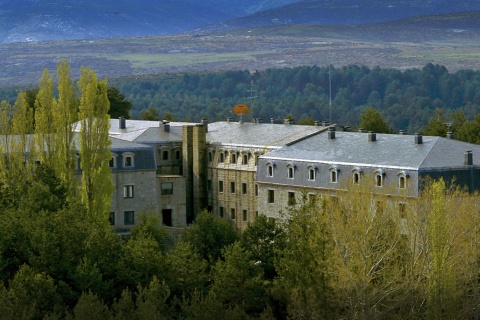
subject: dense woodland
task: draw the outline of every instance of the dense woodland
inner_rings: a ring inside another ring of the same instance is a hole
[[[231,71],[218,73],[188,74],[173,74],[140,78],[111,79],[110,83],[118,88],[133,104],[133,118],[141,118],[141,112],[152,106],[161,117],[166,113],[170,113],[175,119],[197,121],[206,116],[210,121],[221,120],[233,116],[232,109],[238,103],[245,103],[251,106],[251,112],[248,118],[260,118],[267,123],[272,118],[283,118],[290,114],[297,122],[310,118],[321,121],[330,119],[329,100],[330,96],[329,75],[330,70],[332,97],[332,120],[337,124],[354,126],[358,125],[359,114],[366,108],[372,106],[382,113],[384,117],[394,130],[406,130],[411,133],[421,130],[436,113],[436,109],[440,109],[448,121],[452,121],[450,114],[454,111],[463,111],[467,120],[472,120],[475,114],[480,113],[480,71],[463,70],[450,74],[444,66],[429,64],[422,69],[414,69],[402,71],[394,69],[371,68],[355,65],[338,68],[306,67],[286,68],[252,72],[246,71]],[[253,100],[247,99],[251,96],[257,97]]]

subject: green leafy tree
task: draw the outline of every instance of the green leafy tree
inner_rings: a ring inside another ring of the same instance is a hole
[[[53,76],[50,75],[47,69],[45,69],[39,84],[39,91],[36,97],[35,104],[35,135],[39,152],[38,155],[42,163],[52,166],[52,157],[55,151],[55,135],[56,129],[53,122],[56,100],[53,93],[53,87],[54,83]]]
[[[143,120],[157,121],[160,120],[160,116],[159,116],[158,112],[155,107],[151,106],[144,110],[140,113],[140,119]]]
[[[196,218],[195,222],[187,228],[182,238],[184,242],[189,242],[200,256],[211,264],[214,264],[217,259],[221,256],[221,250],[226,246],[235,242],[239,238],[235,231],[226,220],[221,219],[215,216],[211,213],[207,211],[202,211]]]
[[[74,318],[76,320],[87,320],[96,319],[103,320],[103,319],[107,320],[111,318],[111,314],[107,306],[103,303],[99,297],[89,291],[88,293],[82,293],[76,305],[73,310]]]
[[[80,195],[83,203],[92,217],[105,221],[107,224],[107,215],[111,206],[111,197],[113,190],[113,185],[110,175],[109,161],[111,157],[109,148],[111,143],[109,139],[108,132],[110,124],[108,112],[109,108],[109,102],[107,96],[107,85],[106,81],[99,82],[95,73],[88,68],[82,68],[80,79],[78,83],[80,94],[79,118],[81,123],[80,135],[80,163],[82,171],[82,183],[80,191]]]
[[[263,284],[263,271],[252,258],[251,253],[244,250],[238,241],[233,244],[225,247],[223,251],[223,256],[224,260],[219,259],[215,265],[213,273],[213,283],[211,287],[211,292],[227,306],[231,308],[238,307],[243,310],[248,314],[260,314],[266,307],[266,303],[265,288]]]
[[[109,86],[107,93],[108,99],[110,103],[110,108],[108,112],[110,115],[110,117],[115,119],[118,118],[123,117],[126,119],[130,119],[130,111],[132,108],[132,103],[126,99],[126,98],[115,86]]]
[[[377,111],[374,107],[367,107],[360,115],[360,127],[368,131],[371,131],[377,133],[392,133],[392,129],[388,125],[387,121],[383,119],[381,113]]]

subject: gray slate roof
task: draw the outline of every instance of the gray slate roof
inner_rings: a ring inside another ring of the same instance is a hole
[[[215,122],[208,125],[207,141],[212,144],[221,145],[229,145],[257,147],[281,147],[288,143],[306,136],[320,132],[326,129],[325,127],[282,124],[259,123],[219,122]]]
[[[266,154],[261,158],[274,159],[281,159],[295,161],[304,161],[365,166],[399,168],[419,170],[424,169],[432,169],[464,167],[465,152],[471,150],[473,154],[473,165],[480,165],[480,145],[471,144],[459,141],[438,137],[423,136],[423,144],[415,144],[413,135],[376,134],[376,141],[368,142],[368,133],[348,132],[335,132],[335,139],[328,139],[325,132]]]

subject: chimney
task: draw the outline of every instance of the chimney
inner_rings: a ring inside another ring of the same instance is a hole
[[[227,121],[228,123],[232,121],[232,118],[231,117],[227,117]]]
[[[415,133],[414,138],[415,144],[422,144],[423,142],[422,135],[418,133]]]
[[[406,135],[406,134],[405,130],[399,130],[399,135]]]
[[[201,124],[205,126],[205,132],[208,132],[208,120],[206,118],[202,118],[201,120]]]
[[[166,132],[170,132],[170,125],[169,121],[164,120],[163,123],[165,133]]]
[[[319,124],[320,123],[316,120],[315,119],[314,126],[318,126]]]
[[[376,133],[372,132],[369,132],[368,135],[368,140],[369,142],[373,142],[376,141]]]
[[[467,151],[466,150],[464,157],[464,165],[473,165],[473,154],[471,150]]]
[[[271,124],[274,124],[274,118],[271,118]]]
[[[331,139],[335,139],[335,127],[331,126],[333,127],[329,127],[328,130],[327,135],[328,133],[328,137],[329,141]]]
[[[119,129],[126,129],[126,119],[124,117],[120,117],[119,120]]]
[[[452,132],[447,132],[446,134],[446,138],[449,139],[454,140],[454,133]]]

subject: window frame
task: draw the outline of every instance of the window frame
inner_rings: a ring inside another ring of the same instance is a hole
[[[173,195],[174,185],[173,187],[173,182],[166,181],[161,183],[161,195]],[[170,188],[164,188],[164,185],[169,185],[172,187]],[[170,190],[171,191],[166,191],[166,190]]]
[[[340,169],[335,165],[334,165],[329,168],[330,174],[330,183],[338,183],[339,178],[338,176]]]
[[[124,225],[134,225],[135,223],[135,215],[134,211],[130,210],[126,210],[125,212],[124,210]],[[128,220],[127,218],[128,216]]]
[[[130,152],[126,152],[122,154],[123,162],[123,167],[126,168],[134,168],[135,166],[135,164],[134,153]]]
[[[218,191],[219,193],[223,193],[224,191],[224,185],[223,180],[219,180],[218,183]]]
[[[275,190],[273,189],[268,189],[267,192],[267,203],[271,204],[275,203]]]
[[[124,185],[123,188],[123,198],[126,199],[130,198],[134,198],[134,185]]]

